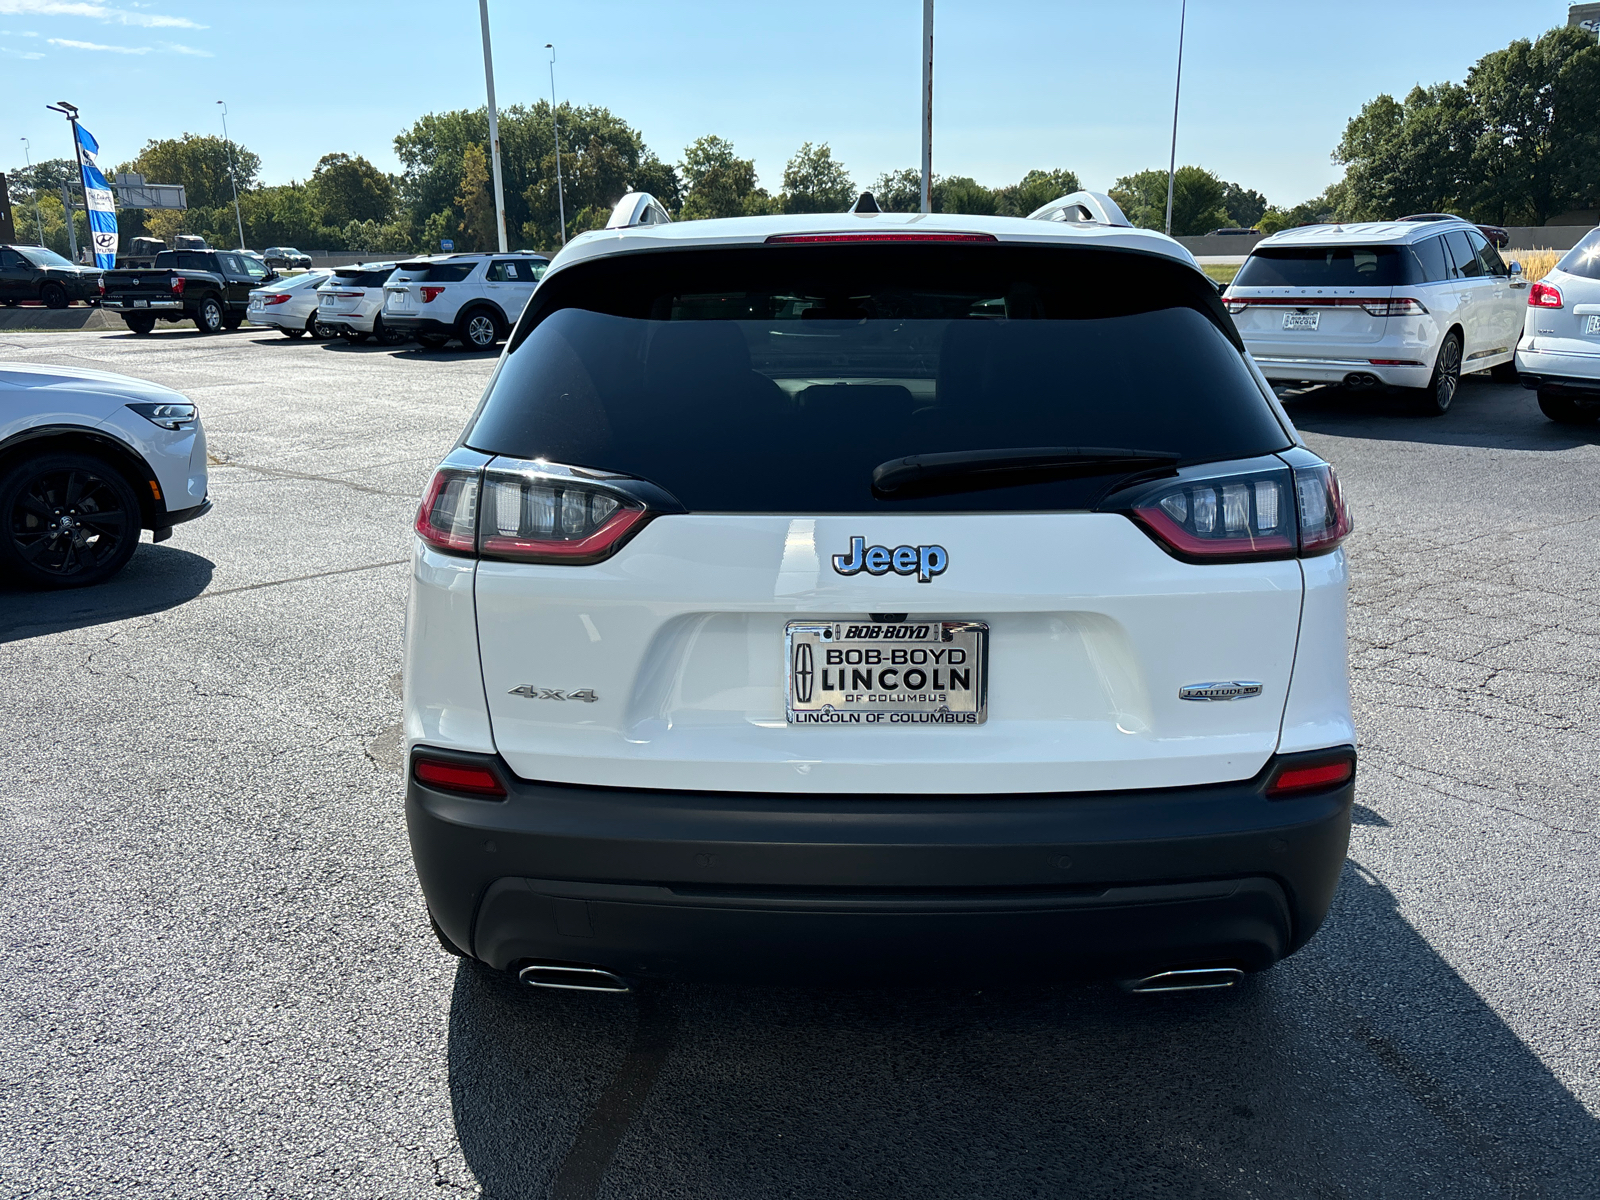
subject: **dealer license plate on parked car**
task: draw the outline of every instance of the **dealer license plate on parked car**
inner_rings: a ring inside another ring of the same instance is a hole
[[[134,308],[149,308],[149,301],[145,299],[135,299],[131,301]]]
[[[1282,328],[1288,330],[1317,331],[1319,324],[1320,312],[1313,311],[1308,313],[1292,312],[1284,313]]]
[[[957,620],[915,620],[892,624],[810,620],[789,622],[786,628],[788,721],[793,724],[920,725],[977,725],[986,718],[986,662],[988,627],[984,622]]]
[[[1586,319],[1586,326],[1585,333],[1591,335],[1600,334],[1600,315],[1589,315]]]

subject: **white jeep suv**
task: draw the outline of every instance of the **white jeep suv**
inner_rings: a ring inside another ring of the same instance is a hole
[[[574,238],[534,294],[473,417],[429,484],[417,518],[404,666],[409,835],[426,902],[444,945],[540,985],[616,989],[649,977],[955,979],[1097,975],[1153,989],[1224,985],[1303,946],[1327,913],[1344,860],[1356,772],[1345,642],[1347,512],[1331,467],[1305,448],[1240,342],[1215,289],[1176,241],[1131,227],[1107,198],[1079,192],[1029,219],[853,213],[643,224]]]
[[[549,266],[550,259],[527,251],[508,254],[456,254],[400,263],[384,287],[383,322],[392,330],[416,337],[423,347],[438,348],[454,337],[468,350],[487,351],[501,341],[517,320],[537,284]]]
[[[1450,408],[1461,374],[1492,368],[1495,377],[1516,381],[1514,353],[1521,330],[1527,292],[1517,263],[1508,267],[1476,227],[1463,221],[1442,221],[1310,226],[1283,231],[1259,242],[1224,295],[1246,346],[1266,376],[1276,383],[1342,383],[1353,388],[1386,385],[1411,390],[1423,414],[1439,415]]]

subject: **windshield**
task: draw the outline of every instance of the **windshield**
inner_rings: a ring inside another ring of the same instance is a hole
[[[1411,252],[1404,246],[1341,246],[1258,248],[1247,259],[1233,282],[1233,286],[1354,287],[1394,286],[1422,280],[1410,276],[1415,273]]]
[[[1568,274],[1591,279],[1600,279],[1600,229],[1596,229],[1585,235],[1558,263],[1556,269]]]
[[[34,265],[40,267],[73,267],[74,265],[66,258],[47,248],[41,247],[14,247],[20,254]]]
[[[1191,462],[1247,457],[1287,448],[1289,440],[1213,310],[1216,292],[1191,268],[1143,256],[1054,250],[803,249],[625,255],[552,275],[538,290],[465,443],[482,451],[625,473],[651,480],[697,511],[807,513],[930,510],[1056,510],[1088,507],[1115,478],[1048,480],[972,494],[889,500],[872,493],[875,467],[906,455],[1023,447],[1134,447]]]

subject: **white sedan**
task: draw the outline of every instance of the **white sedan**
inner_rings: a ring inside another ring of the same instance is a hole
[[[180,393],[152,383],[109,373],[25,364],[0,364],[0,579],[36,588],[67,588],[99,584],[119,571],[133,555],[143,528],[151,529],[156,542],[169,538],[173,527],[209,513],[206,439],[197,406]]]
[[[250,291],[247,318],[252,325],[276,328],[291,338],[298,338],[309,332],[316,338],[327,339],[338,336],[339,330],[320,322],[318,310],[319,299],[317,288],[328,278],[330,271],[317,268]]]

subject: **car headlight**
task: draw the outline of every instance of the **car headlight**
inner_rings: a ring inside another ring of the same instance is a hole
[[[136,403],[125,406],[160,427],[171,430],[176,430],[198,419],[198,407],[192,403]]]

